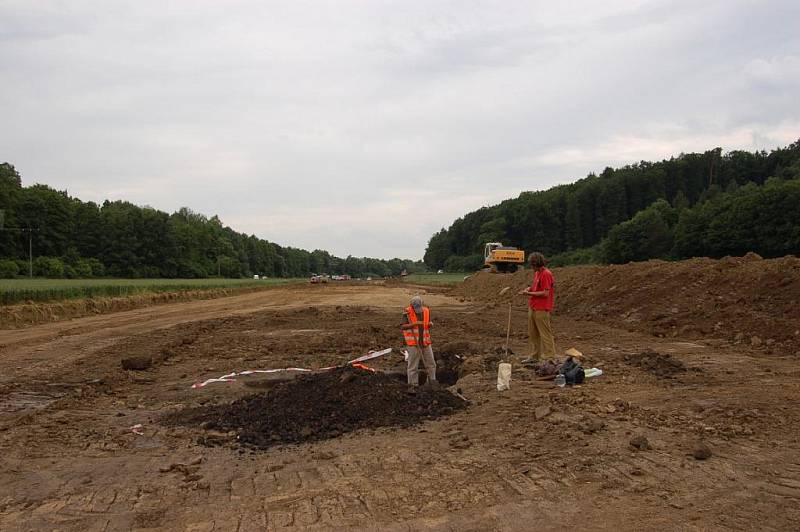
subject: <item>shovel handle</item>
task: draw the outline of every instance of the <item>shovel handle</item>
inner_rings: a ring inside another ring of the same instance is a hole
[[[505,356],[507,359],[509,345],[510,341],[510,331],[511,325],[512,305],[510,301],[509,304],[509,308],[507,326],[507,334],[505,348]]]

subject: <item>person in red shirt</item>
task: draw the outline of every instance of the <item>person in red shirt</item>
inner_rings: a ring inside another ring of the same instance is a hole
[[[534,271],[533,281],[531,286],[519,292],[520,295],[525,295],[529,297],[528,321],[530,355],[532,362],[555,357],[556,353],[551,318],[554,305],[555,284],[552,272],[546,266],[546,259],[540,252],[534,252],[529,255],[530,266]]]

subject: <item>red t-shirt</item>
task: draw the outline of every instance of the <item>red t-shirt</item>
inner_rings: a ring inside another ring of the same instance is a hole
[[[545,290],[549,290],[549,297],[530,297],[529,302],[529,307],[534,310],[552,311],[554,307],[554,278],[550,270],[544,267],[539,270],[535,271],[533,282],[529,291],[536,292]]]

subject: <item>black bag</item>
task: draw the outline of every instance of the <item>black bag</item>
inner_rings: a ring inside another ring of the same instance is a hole
[[[559,369],[559,373],[564,375],[566,383],[570,385],[579,384],[583,383],[585,379],[585,373],[583,367],[572,357],[568,357]]]
[[[566,384],[580,384],[584,382],[585,378],[585,371],[580,365],[576,365],[571,369],[564,374],[566,382]]]

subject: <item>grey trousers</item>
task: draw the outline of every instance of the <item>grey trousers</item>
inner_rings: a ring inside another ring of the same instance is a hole
[[[436,381],[436,364],[433,352],[431,346],[420,348],[416,346],[406,346],[409,356],[407,362],[407,374],[408,384],[415,386],[419,384],[419,366],[420,358],[422,358],[429,381]]]

